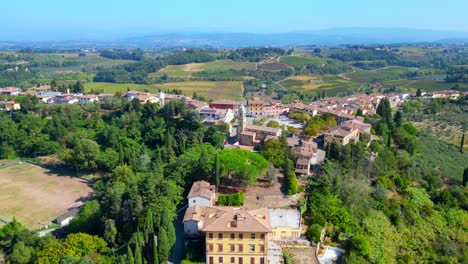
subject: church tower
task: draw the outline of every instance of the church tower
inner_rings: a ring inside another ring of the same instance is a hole
[[[245,130],[246,124],[246,110],[243,104],[239,107],[238,122],[238,126],[237,130],[238,138],[240,138],[240,134]]]

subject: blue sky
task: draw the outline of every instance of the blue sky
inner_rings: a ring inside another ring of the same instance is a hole
[[[468,1],[464,0],[396,0],[386,1],[364,0],[236,0],[172,0],[168,1],[154,0],[81,0],[77,1],[65,0],[14,0],[2,3],[2,13],[0,17],[0,40],[11,38],[25,38],[43,34],[74,34],[111,36],[116,35],[139,35],[146,33],[192,31],[218,31],[263,33],[297,31],[347,27],[375,27],[428,29],[462,31],[468,32]]]

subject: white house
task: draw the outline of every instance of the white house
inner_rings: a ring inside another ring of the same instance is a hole
[[[72,208],[65,213],[61,215],[56,218],[56,223],[62,226],[67,226],[74,217],[78,214],[79,210],[79,208]]]
[[[79,103],[81,104],[85,103],[89,103],[98,102],[99,100],[98,95],[90,94],[86,95],[83,95],[78,97]]]
[[[205,181],[196,181],[198,182],[194,182],[187,197],[188,201],[189,207],[196,206],[213,206],[215,202],[216,198],[216,187]]]

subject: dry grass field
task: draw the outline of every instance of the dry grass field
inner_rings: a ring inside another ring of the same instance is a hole
[[[87,182],[81,179],[60,174],[32,164],[8,160],[0,160],[0,216],[6,216],[11,219],[14,217],[30,229],[37,229],[47,225],[59,215],[63,213],[73,204],[83,198],[88,196],[92,193],[92,189],[88,186]]]

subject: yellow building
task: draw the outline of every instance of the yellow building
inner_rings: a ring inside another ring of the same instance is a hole
[[[207,264],[216,264],[220,263],[237,264],[264,264],[268,263],[267,256],[269,236],[272,230],[270,223],[269,212],[267,208],[263,208],[252,210],[230,207],[197,207],[198,208],[191,207],[186,213],[184,220],[184,225],[196,221],[197,225],[205,235],[206,243],[206,258]]]
[[[272,230],[270,237],[270,239],[275,241],[284,240],[296,240],[300,239],[301,221],[301,216],[299,211],[295,209],[270,208],[269,210],[270,222]]]
[[[257,116],[261,116],[264,115],[264,108],[265,102],[261,100],[254,100],[248,102],[248,109],[249,115]]]
[[[19,110],[21,109],[20,104],[13,101],[8,101],[4,102],[0,102],[0,108],[1,110],[10,111],[14,111]]]

